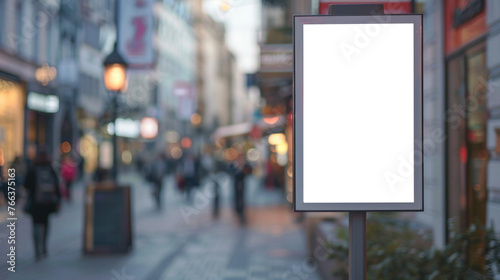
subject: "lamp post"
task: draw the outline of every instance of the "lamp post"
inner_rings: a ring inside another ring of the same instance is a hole
[[[113,102],[112,117],[114,124],[114,129],[112,138],[113,140],[113,159],[112,178],[116,183],[117,179],[118,158],[117,145],[117,128],[116,124],[117,114],[118,95],[125,84],[126,80],[126,72],[127,64],[123,57],[118,53],[117,48],[117,44],[115,43],[114,49],[106,58],[103,63],[104,65],[104,78],[105,86],[108,91],[113,92]]]

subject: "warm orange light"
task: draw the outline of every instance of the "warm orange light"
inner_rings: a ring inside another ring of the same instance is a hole
[[[62,143],[60,148],[62,153],[69,153],[71,150],[71,146],[69,142],[64,142]]]
[[[273,117],[263,117],[264,122],[268,124],[276,124],[279,120],[279,116],[275,116]]]
[[[224,156],[227,161],[231,161],[235,160],[238,156],[239,154],[237,150],[231,147],[225,150]]]
[[[193,126],[198,126],[201,122],[202,119],[200,115],[196,113],[194,113],[191,117],[191,122]]]
[[[41,83],[45,86],[48,85],[49,82],[53,80],[57,77],[57,72],[56,68],[52,67],[49,67],[49,65],[45,63],[40,68],[36,69],[35,74],[35,79]]]
[[[186,137],[184,137],[183,139],[182,137],[181,144],[182,148],[187,149],[191,147],[192,142],[190,138]]]
[[[2,149],[0,149],[0,166],[3,166],[5,163],[4,154]],[[2,175],[1,173],[0,175]]]
[[[106,65],[104,72],[104,80],[106,88],[111,91],[119,91],[124,87],[125,83],[125,66],[120,64],[112,64],[107,66]]]

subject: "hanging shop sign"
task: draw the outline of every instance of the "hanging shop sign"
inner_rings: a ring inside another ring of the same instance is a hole
[[[29,92],[28,94],[27,101],[27,105],[28,109],[41,112],[48,113],[54,113],[58,112],[59,108],[59,100],[58,96],[54,95],[46,95],[34,92]]]
[[[154,31],[154,21],[153,10],[154,0],[132,0],[128,1],[119,1],[119,23],[118,50],[123,57],[129,64],[129,68],[143,69],[147,68],[151,68],[154,64],[153,35]]]

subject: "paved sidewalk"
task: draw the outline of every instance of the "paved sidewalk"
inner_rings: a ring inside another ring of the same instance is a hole
[[[203,194],[209,194],[209,184],[205,184],[195,196],[195,203],[191,205],[186,203],[182,195],[175,189],[173,176],[165,178],[165,207],[160,211],[156,210],[151,194],[151,186],[140,178],[137,174],[130,173],[121,177],[121,182],[132,184],[133,229],[134,233],[133,248],[131,253],[99,256],[83,256],[82,251],[83,211],[83,194],[84,188],[82,184],[75,185],[73,201],[64,204],[61,213],[51,219],[49,247],[49,257],[39,262],[34,261],[31,237],[31,221],[29,217],[20,216],[16,228],[16,273],[7,272],[6,256],[8,248],[6,223],[0,224],[0,279],[47,280],[68,279],[72,280],[89,279],[95,280],[184,279],[287,279],[284,274],[291,271],[293,266],[301,266],[306,259],[305,239],[302,228],[294,222],[294,218],[288,206],[282,204],[277,191],[267,192],[260,189],[256,180],[249,180],[248,195],[249,207],[247,213],[248,225],[240,228],[231,210],[232,195],[229,180],[222,189],[222,206],[220,218],[215,221],[211,216],[211,205],[204,202]],[[185,209],[196,210],[186,219]],[[313,272],[307,279],[319,279]]]

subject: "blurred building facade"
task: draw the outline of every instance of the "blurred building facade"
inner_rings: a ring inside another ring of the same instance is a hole
[[[174,131],[179,134],[181,138],[191,133],[189,122],[191,116],[195,111],[195,107],[197,95],[197,90],[195,86],[197,73],[196,64],[196,41],[195,32],[191,22],[191,13],[189,3],[182,1],[164,1],[163,3],[157,2],[154,11],[158,26],[156,34],[155,43],[158,58],[156,68],[156,72],[158,76],[158,85],[156,99],[155,101],[158,107],[160,126],[161,127],[158,140],[163,152],[165,148],[166,136],[165,131]]]
[[[2,98],[10,101],[0,102],[6,108],[1,108],[0,113],[6,115],[1,122],[10,120],[5,129],[6,141],[2,141],[4,146],[1,150],[7,150],[5,161],[11,161],[14,154],[24,156],[28,162],[35,157],[37,148],[42,145],[47,146],[54,159],[58,161],[61,154],[72,152],[77,158],[81,152],[89,166],[95,168],[98,159],[99,121],[106,109],[105,105],[108,97],[104,89],[102,78],[102,51],[106,41],[101,38],[101,29],[114,28],[114,1],[0,1],[2,37],[0,47],[1,59],[0,66],[4,88],[11,88],[1,92]]]
[[[419,220],[433,228],[435,243],[440,246],[446,243],[456,231],[464,231],[472,224],[477,222],[489,226],[494,226],[498,233],[500,220],[499,181],[496,170],[500,167],[498,163],[497,133],[498,125],[498,76],[500,61],[497,54],[498,44],[498,33],[494,31],[499,28],[500,6],[496,1],[426,1],[418,5],[424,15],[424,139],[423,148],[425,156],[424,168],[425,196],[425,212],[418,214]]]
[[[267,187],[281,187],[287,200],[291,203],[293,198],[292,161],[292,97],[293,48],[292,43],[292,23],[294,14],[313,14],[313,9],[318,3],[314,1],[263,0],[262,5],[262,29],[260,33],[260,68],[256,76],[257,84],[259,88],[263,102],[260,112],[261,116],[260,125],[264,140],[263,144],[268,145],[265,183]],[[278,144],[271,139],[280,139]]]
[[[249,98],[245,84],[245,75],[238,68],[235,57],[230,51],[226,43],[224,25],[216,21],[204,12],[203,0],[192,1],[193,21],[197,39],[197,66],[198,72],[196,85],[198,94],[197,107],[197,113],[202,117],[197,131],[205,135],[198,141],[203,145],[211,145],[221,137],[229,137],[240,134],[235,126],[247,123],[250,119],[250,113],[252,104],[248,102]],[[225,132],[220,134],[221,130]]]
[[[25,156],[32,159],[36,152],[36,145],[46,145],[52,153],[56,153],[60,136],[53,133],[59,130],[63,114],[61,110],[60,93],[56,82],[57,72],[55,68],[59,58],[59,22],[58,17],[59,5],[53,2],[23,1],[0,1],[0,24],[2,35],[0,41],[0,82],[2,86],[0,93],[0,120],[0,160],[3,164],[11,162],[15,156]]]
[[[102,59],[112,51],[118,29],[115,25],[115,0],[98,1],[14,1],[0,0],[0,25],[2,34],[0,44],[1,110],[0,149],[2,162],[11,162],[17,154],[28,159],[35,157],[37,146],[47,145],[56,160],[69,150],[61,151],[61,144],[67,142],[71,151],[84,158],[86,172],[92,172],[100,165],[105,168],[111,168],[111,137],[109,129],[112,94],[104,89]],[[203,11],[203,1],[153,1],[154,27],[153,45],[156,62],[149,67],[129,69],[127,76],[127,85],[120,96],[118,117],[137,122],[144,117],[153,117],[159,121],[159,131],[154,140],[146,140],[137,135],[130,137],[119,137],[119,152],[141,150],[144,146],[152,148],[151,152],[169,152],[167,132],[174,132],[179,140],[185,137],[192,139],[193,148],[197,150],[205,143],[209,143],[211,134],[219,127],[246,121],[250,116],[245,85],[245,76],[237,69],[236,60],[226,45],[224,25],[215,21]],[[181,142],[175,141],[174,146]]]

